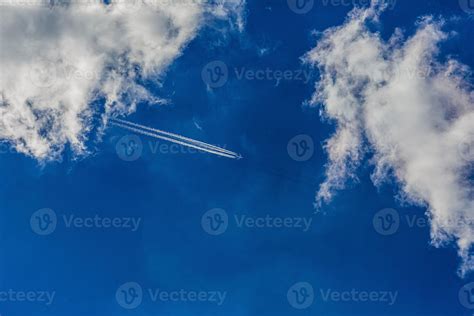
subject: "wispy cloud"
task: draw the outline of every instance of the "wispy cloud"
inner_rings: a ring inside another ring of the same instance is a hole
[[[474,146],[474,95],[472,87],[466,79],[470,73],[470,68],[451,58],[441,63],[437,58],[439,43],[451,36],[442,30],[443,22],[430,17],[423,17],[418,23],[416,33],[407,39],[399,28],[387,42],[373,30],[384,8],[383,1],[374,1],[371,8],[353,10],[343,25],[325,30],[316,47],[306,55],[306,60],[319,68],[322,78],[317,84],[312,103],[321,105],[323,115],[336,123],[337,131],[326,143],[329,160],[326,173],[327,179],[321,186],[317,196],[317,203],[329,202],[337,190],[343,189],[347,180],[356,177],[356,170],[368,153],[373,153],[375,170],[372,176],[373,182],[378,185],[392,176],[400,183],[402,197],[414,203],[428,207],[433,245],[440,246],[456,240],[462,262],[461,276],[474,269],[472,249],[474,241],[474,209],[472,175],[474,160],[461,152],[462,144]]]
[[[58,159],[67,144],[78,154],[87,152],[85,142],[92,127],[92,116],[97,112],[104,115],[104,124],[108,115],[132,113],[140,100],[158,104],[162,101],[137,82],[141,77],[160,79],[168,65],[181,53],[188,42],[195,37],[201,26],[215,19],[229,18],[237,23],[242,24],[243,1],[163,1],[159,0],[127,1],[112,1],[108,6],[101,1],[77,0],[60,1],[38,0],[27,1],[19,0],[0,1],[0,67],[2,71],[0,78],[0,140],[8,140],[18,151],[40,160]],[[90,106],[95,99],[105,99],[105,108],[99,109]]]

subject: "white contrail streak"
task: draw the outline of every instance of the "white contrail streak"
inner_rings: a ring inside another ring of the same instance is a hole
[[[212,145],[199,141],[186,137],[176,134],[149,127],[139,124],[115,118],[111,118],[111,121],[117,122],[126,125],[139,129],[146,130],[153,133],[153,134],[162,135],[165,137],[176,139],[180,141],[188,143],[192,143],[197,146],[207,148],[213,151],[218,151],[223,152],[230,155],[233,155],[237,153]]]
[[[231,154],[229,154],[219,151],[212,150],[204,147],[197,146],[191,143],[187,143],[179,140],[164,136],[145,131],[137,128],[132,127],[122,124],[114,122],[111,122],[111,124],[121,127],[128,130],[148,136],[168,141],[199,150],[210,153],[229,158],[233,159],[237,159],[241,158],[241,156],[235,153]]]
[[[121,120],[116,119],[112,119],[111,124],[115,125],[128,130],[148,136],[168,141],[196,149],[202,151],[225,157],[233,159],[240,159],[243,157],[241,155],[234,152],[230,151],[205,143],[188,138],[178,135],[162,131],[137,124]],[[125,124],[133,125],[134,126],[129,126]]]

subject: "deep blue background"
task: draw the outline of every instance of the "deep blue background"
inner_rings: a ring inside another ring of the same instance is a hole
[[[148,147],[149,138],[141,137],[145,145],[143,157],[133,162],[122,161],[117,155],[114,144],[128,132],[111,127],[93,155],[78,161],[65,158],[63,162],[39,166],[35,161],[17,154],[0,154],[0,289],[35,290],[53,290],[57,292],[54,305],[46,307],[39,303],[3,302],[0,306],[1,316],[32,315],[316,315],[326,316],[357,315],[440,316],[473,314],[459,304],[457,291],[473,277],[462,280],[455,275],[459,262],[454,248],[436,249],[429,245],[429,229],[401,227],[395,235],[385,237],[375,233],[371,220],[378,210],[389,207],[395,208],[402,214],[424,214],[424,209],[399,205],[394,196],[396,188],[388,185],[377,191],[370,183],[370,166],[362,167],[359,184],[353,184],[317,215],[313,206],[315,191],[322,180],[326,158],[321,145],[334,129],[329,122],[320,122],[318,111],[301,105],[313,94],[316,72],[308,85],[298,81],[282,82],[277,88],[272,81],[237,80],[233,68],[308,70],[298,59],[313,47],[316,41],[311,32],[342,24],[350,7],[323,6],[319,0],[309,14],[299,15],[289,10],[286,1],[248,0],[246,28],[243,33],[220,34],[218,27],[206,27],[170,68],[161,88],[149,82],[156,94],[171,101],[170,105],[160,107],[143,105],[128,119],[223,146],[244,154],[245,159],[238,161],[202,154],[153,154]],[[397,26],[412,34],[417,16],[430,14],[462,18],[448,22],[446,28],[459,32],[443,46],[442,56],[451,55],[473,67],[473,23],[454,1],[433,1],[400,1],[394,9],[383,14],[380,32],[387,38]],[[136,232],[94,229],[89,230],[67,229],[62,225],[49,237],[33,234],[29,224],[31,214],[40,208],[50,208],[61,214],[141,217],[143,226]],[[153,303],[146,299],[135,311],[124,310],[115,302],[115,291],[122,283],[135,281],[148,288],[228,291],[223,307],[208,303]],[[230,216],[235,214],[314,217],[311,230],[305,233],[288,229],[238,229],[233,225],[221,236],[209,236],[201,227],[202,213],[216,207],[225,209]],[[318,297],[308,310],[296,310],[289,305],[286,296],[287,288],[299,281],[309,281],[315,289],[390,291],[399,291],[397,303],[389,308],[385,303],[323,302]],[[229,81],[222,87],[208,91],[201,78],[201,68],[212,60],[223,60],[230,69]],[[299,134],[310,134],[315,142],[315,154],[308,162],[297,162],[289,157],[286,147],[289,140]],[[258,54],[265,47],[267,54]]]

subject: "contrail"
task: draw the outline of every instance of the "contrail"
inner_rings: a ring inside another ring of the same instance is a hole
[[[128,130],[148,136],[168,141],[199,150],[210,153],[229,158],[234,159],[239,159],[242,157],[236,153],[230,154],[220,151],[212,150],[205,147],[201,147],[196,145],[168,137],[156,134],[132,127],[120,123],[112,122],[110,123]]]
[[[196,146],[200,146],[205,147],[214,151],[219,151],[224,152],[230,155],[237,154],[233,152],[222,148],[189,138],[176,134],[171,133],[154,128],[149,127],[139,124],[115,118],[111,118],[111,120],[116,122],[134,127],[139,129],[146,130],[155,134],[161,135],[165,135],[165,137],[170,137],[185,142],[189,142],[195,144]]]
[[[240,154],[215,146],[195,140],[179,135],[151,128],[138,124],[122,120],[116,119],[111,119],[111,124],[115,125],[128,130],[148,136],[168,141],[196,149],[202,151],[225,157],[233,159],[241,159],[242,157]]]

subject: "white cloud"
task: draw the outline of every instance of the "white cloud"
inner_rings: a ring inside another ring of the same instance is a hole
[[[212,1],[200,0],[114,0],[109,6],[98,0],[0,0],[0,140],[8,141],[18,151],[40,160],[58,159],[66,146],[70,145],[76,155],[87,152],[85,145],[89,131],[93,128],[91,120],[93,114],[98,112],[90,104],[98,98],[106,98],[106,108],[101,110],[105,122],[108,115],[115,113],[129,113],[134,111],[137,101],[162,102],[137,83],[138,76],[158,78],[175,58],[180,55],[188,42],[193,39],[201,26],[214,19],[231,18],[241,27],[242,19],[243,1],[237,0]]]
[[[466,78],[470,73],[469,68],[454,59],[449,59],[444,62],[438,61],[438,46],[451,35],[442,31],[443,23],[428,16],[419,20],[415,34],[409,38],[405,38],[401,30],[397,30],[389,40],[385,41],[373,28],[384,8],[379,1],[369,8],[354,10],[343,25],[325,30],[315,48],[306,55],[305,59],[319,68],[321,77],[311,103],[322,105],[322,115],[336,123],[336,132],[326,143],[329,160],[325,182],[321,186],[317,196],[317,203],[329,202],[337,190],[342,189],[349,178],[356,178],[357,168],[369,153],[373,153],[374,172],[371,179],[378,185],[393,176],[400,185],[401,195],[410,202],[427,207],[431,223],[432,242],[437,247],[453,241],[457,243],[462,263],[459,273],[463,275],[474,270],[473,244],[474,240],[474,208],[472,176],[474,141],[474,93]]]

